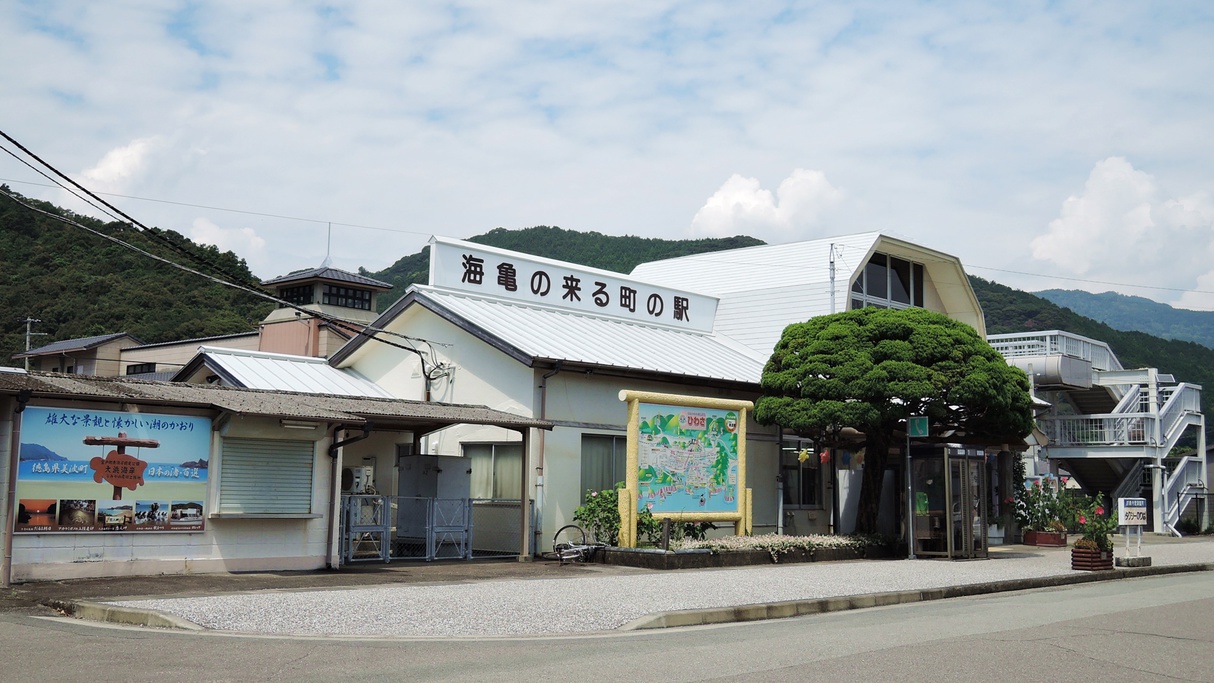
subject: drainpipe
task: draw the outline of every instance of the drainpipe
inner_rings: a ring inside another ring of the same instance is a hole
[[[546,470],[546,430],[539,428],[538,432],[539,462],[540,462],[536,488],[536,516],[537,526],[541,533],[543,528],[543,513],[544,509],[543,480]],[[546,400],[547,380],[562,371],[563,360],[557,360],[552,371],[542,376],[540,386],[540,404],[539,419],[546,420]]]
[[[333,553],[333,544],[336,531],[337,519],[339,515],[340,479],[338,468],[338,452],[342,447],[365,439],[369,437],[373,428],[373,422],[367,421],[362,424],[362,434],[338,441],[336,439],[338,431],[348,431],[349,427],[340,424],[334,427],[328,452],[331,459],[331,481],[329,507],[329,521],[327,538],[326,559],[327,567],[332,570],[337,568],[332,561]]]
[[[7,587],[11,585],[11,574],[13,551],[13,534],[15,522],[14,516],[17,510],[16,490],[19,462],[21,415],[32,396],[32,392],[29,388],[19,390],[15,398],[17,405],[14,410],[10,448],[10,458],[8,476],[7,513],[5,517],[4,546],[3,562],[0,568],[0,585]]]

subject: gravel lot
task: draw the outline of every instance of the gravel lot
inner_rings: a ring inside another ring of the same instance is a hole
[[[106,603],[171,613],[211,629],[256,633],[373,636],[507,636],[581,633],[615,629],[645,615],[665,611],[732,606],[959,585],[1073,573],[1069,568],[1069,552],[1066,548],[1024,552],[997,551],[986,561],[897,560],[771,565],[732,569],[626,574],[554,579],[491,581],[443,585],[422,585],[303,591],[269,591],[218,596],[124,601]],[[1189,542],[1161,542],[1142,548],[1155,565],[1214,562],[1214,541]]]

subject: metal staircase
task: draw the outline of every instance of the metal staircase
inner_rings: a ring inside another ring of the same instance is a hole
[[[1119,497],[1145,497],[1154,501],[1152,509],[1155,532],[1175,533],[1176,524],[1194,501],[1204,501],[1208,493],[1208,467],[1199,385],[1176,383],[1174,378],[1153,368],[1125,370],[1105,343],[1064,332],[1042,332],[991,336],[987,339],[1010,363],[1028,372],[1035,395],[1051,404],[1048,414],[1038,415],[1038,427],[1048,436],[1047,459],[1064,467],[1090,495],[1100,491],[1111,501]],[[1176,458],[1170,452],[1192,427],[1196,430],[1198,448],[1195,455]],[[1208,524],[1208,513],[1202,504],[1200,524]]]

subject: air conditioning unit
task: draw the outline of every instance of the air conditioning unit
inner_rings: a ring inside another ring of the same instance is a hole
[[[366,493],[368,489],[372,484],[373,474],[373,467],[369,465],[362,466],[352,466],[343,468],[341,476],[341,489],[343,493],[356,495]]]

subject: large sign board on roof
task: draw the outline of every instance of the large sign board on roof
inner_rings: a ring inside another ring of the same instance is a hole
[[[456,240],[434,237],[430,245],[430,286],[566,309],[587,314],[614,317],[636,322],[659,324],[692,331],[712,332],[718,300],[712,297],[645,283],[620,274]]]

